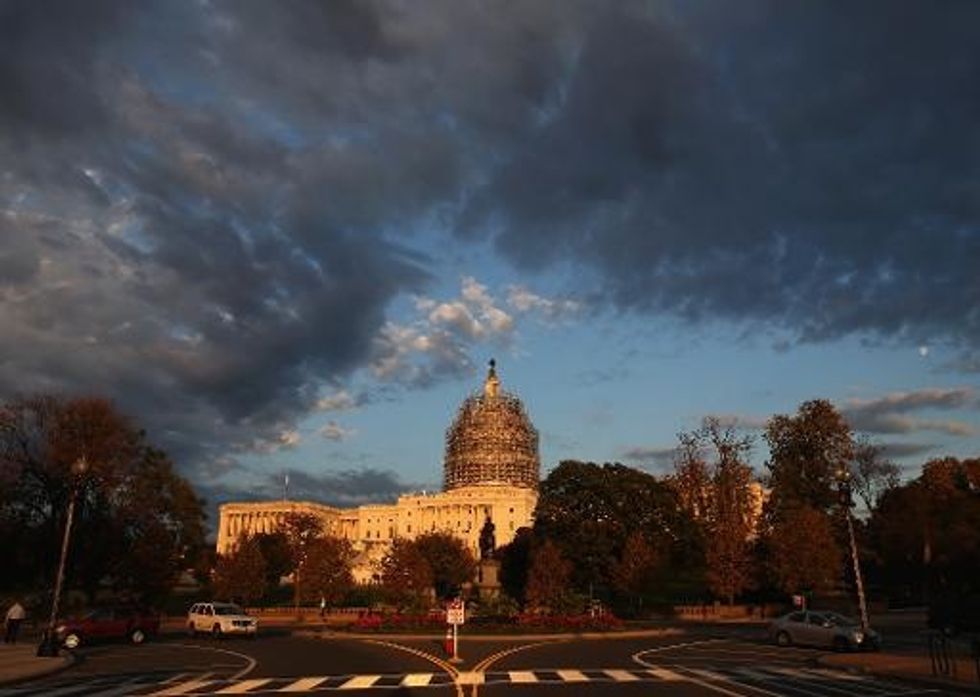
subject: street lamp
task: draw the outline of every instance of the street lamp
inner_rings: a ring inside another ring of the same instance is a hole
[[[58,655],[58,644],[55,629],[60,598],[63,582],[71,530],[73,523],[74,511],[78,490],[79,479],[84,475],[88,468],[87,460],[84,455],[72,463],[71,470],[70,492],[65,526],[51,609],[50,619],[37,650],[37,656],[53,657]]]
[[[859,604],[861,627],[866,631],[869,626],[868,616],[862,577],[851,512],[853,504],[851,493],[851,472],[846,466],[841,465],[836,472],[836,479],[838,487],[839,499],[847,525],[851,555]]]

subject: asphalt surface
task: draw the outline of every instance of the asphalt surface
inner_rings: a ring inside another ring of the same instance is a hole
[[[967,694],[818,667],[818,650],[767,645],[757,629],[692,629],[680,635],[606,639],[467,639],[464,633],[460,648],[461,662],[449,662],[440,641],[426,638],[311,638],[269,631],[254,639],[192,639],[172,634],[138,647],[118,643],[78,649],[76,665],[54,676],[0,690],[0,697],[43,695],[53,697],[139,695],[203,695],[226,694],[273,695],[355,691],[368,697],[415,695],[430,697],[522,697],[526,695],[598,696],[603,695],[654,695],[754,697],[915,697],[919,695]]]

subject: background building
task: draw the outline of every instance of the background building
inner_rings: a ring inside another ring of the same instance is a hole
[[[358,554],[354,570],[357,582],[370,582],[392,540],[397,537],[413,538],[421,534],[435,531],[448,532],[460,538],[478,558],[480,531],[488,515],[495,524],[497,545],[509,544],[518,528],[532,524],[540,473],[538,436],[519,398],[502,390],[492,359],[483,390],[465,399],[447,432],[444,466],[444,490],[438,493],[405,494],[391,504],[374,504],[348,509],[304,501],[233,502],[220,506],[217,554],[228,554],[243,536],[275,532],[289,513],[310,513],[322,519],[325,532],[351,541]]]

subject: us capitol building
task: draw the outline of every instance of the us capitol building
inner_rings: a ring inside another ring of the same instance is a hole
[[[421,534],[434,531],[449,532],[464,542],[477,559],[480,533],[487,516],[494,522],[497,545],[509,544],[518,528],[531,525],[538,496],[540,462],[537,431],[531,423],[519,398],[502,390],[492,359],[483,390],[466,398],[446,433],[443,492],[402,495],[393,504],[365,505],[354,508],[337,508],[307,501],[233,502],[220,506],[217,552],[223,555],[229,553],[243,536],[274,532],[280,528],[286,515],[293,513],[312,513],[322,519],[324,532],[351,541],[357,554],[354,569],[355,581],[368,583],[378,571],[378,564],[396,536],[411,539]]]

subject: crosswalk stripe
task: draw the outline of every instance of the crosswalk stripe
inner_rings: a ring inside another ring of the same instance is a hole
[[[646,672],[662,680],[669,681],[678,681],[683,680],[683,676],[670,670],[663,668],[656,667],[652,668],[649,668]]]
[[[578,670],[558,670],[557,673],[562,680],[566,682],[585,682],[590,681],[588,677]]]
[[[240,681],[215,692],[214,694],[241,694],[246,693],[253,689],[271,682],[271,678],[266,678],[262,679],[253,679]]]
[[[308,677],[299,679],[294,682],[279,689],[278,692],[303,692],[311,690],[315,688],[327,679],[326,675],[319,677]]]
[[[202,689],[208,685],[216,682],[212,680],[192,680],[184,683],[169,685],[162,690],[151,694],[157,696],[161,696],[182,695]]]
[[[381,675],[359,675],[353,677],[343,684],[339,685],[337,689],[362,689],[370,687],[381,678]]]
[[[637,681],[640,679],[634,674],[626,670],[614,669],[609,669],[602,671],[607,675],[614,680],[618,682],[628,682]]]
[[[424,673],[420,674],[412,674],[406,675],[404,679],[401,681],[400,685],[406,687],[419,687],[426,686],[432,681],[433,674],[429,673]]]
[[[508,674],[511,683],[522,684],[537,683],[538,679],[534,673],[529,671],[509,671]]]

